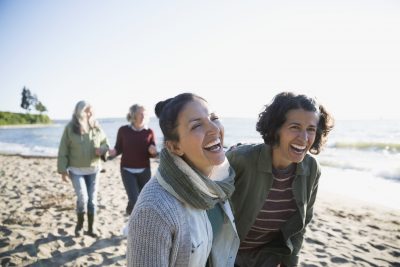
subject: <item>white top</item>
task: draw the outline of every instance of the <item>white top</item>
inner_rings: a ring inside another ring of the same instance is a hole
[[[204,266],[210,253],[212,245],[212,241],[213,237],[212,227],[205,210],[196,209],[188,205],[185,205],[189,225],[190,229],[191,245],[191,251],[189,263],[188,267],[195,267]]]

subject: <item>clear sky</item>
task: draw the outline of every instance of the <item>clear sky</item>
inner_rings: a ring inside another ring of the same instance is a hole
[[[378,0],[293,1],[243,0],[119,1],[52,1],[28,1],[0,0],[0,111],[25,112],[20,108],[22,87],[27,86],[48,109],[48,115],[53,119],[70,118],[75,103],[84,98],[93,104],[97,117],[124,117],[130,105],[137,103],[145,104],[152,116],[154,105],[159,101],[185,91],[196,93],[206,98],[221,116],[256,118],[263,105],[269,103],[275,94],[282,91],[295,91],[317,97],[337,119],[400,119],[398,94],[400,87],[400,1]]]

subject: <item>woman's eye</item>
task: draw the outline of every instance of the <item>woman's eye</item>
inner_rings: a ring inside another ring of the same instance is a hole
[[[294,130],[298,130],[301,128],[299,126],[296,125],[289,127]]]
[[[196,124],[192,126],[192,129],[195,129],[201,126],[200,124]]]

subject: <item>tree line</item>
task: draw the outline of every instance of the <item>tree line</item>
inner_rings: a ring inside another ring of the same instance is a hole
[[[20,106],[28,112],[26,113],[19,113],[0,111],[0,126],[9,125],[34,124],[48,124],[52,123],[51,119],[47,115],[41,114],[48,110],[38,98],[36,94],[32,94],[32,93],[28,88],[24,87],[22,91],[21,105]],[[33,108],[41,113],[39,114],[28,114]]]

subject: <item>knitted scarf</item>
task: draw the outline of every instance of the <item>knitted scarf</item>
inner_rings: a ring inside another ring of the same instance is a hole
[[[161,175],[158,179],[162,179],[161,185],[166,182],[167,186],[163,186],[168,192],[171,189],[184,201],[195,208],[207,210],[213,208],[215,204],[221,201],[225,201],[232,195],[234,188],[234,171],[229,165],[229,171],[218,181],[214,181],[203,175],[188,165],[184,160],[179,157],[174,155],[165,148],[160,152],[160,162],[158,170]]]

